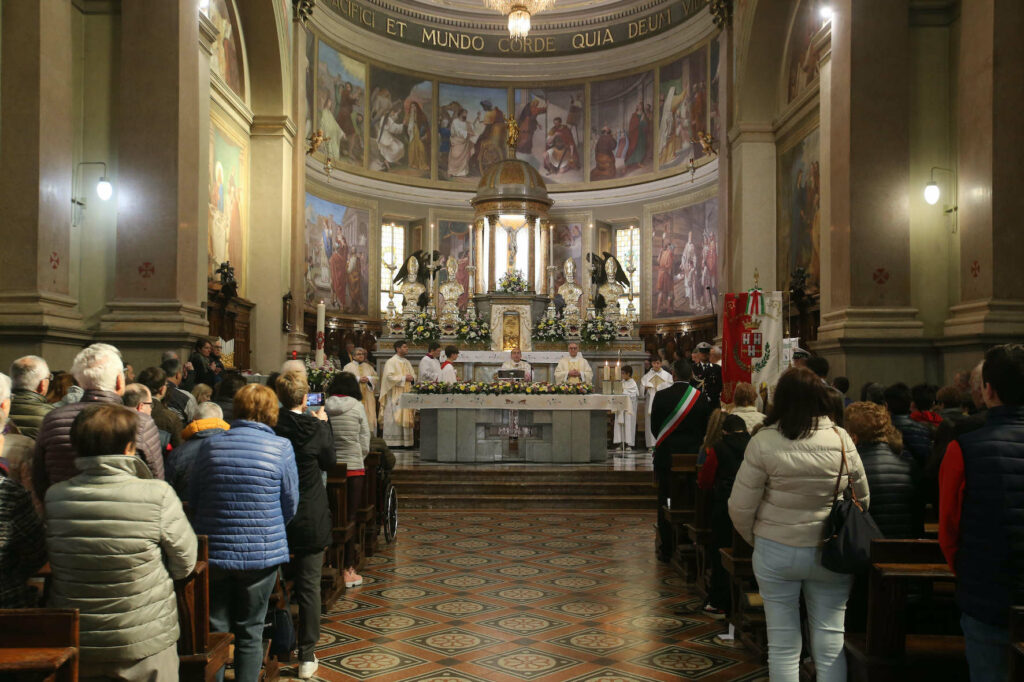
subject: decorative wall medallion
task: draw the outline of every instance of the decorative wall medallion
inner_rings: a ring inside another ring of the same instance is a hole
[[[970,268],[971,276],[976,279],[980,276],[981,267],[979,260],[974,260],[972,263]]]
[[[51,268],[55,270],[59,268],[60,264],[60,257],[56,251],[50,253],[49,261]]]
[[[138,271],[141,277],[147,279],[152,277],[155,273],[155,265],[151,262],[147,261],[141,263],[138,268]]]
[[[875,270],[872,276],[876,284],[882,285],[888,282],[890,278],[890,274],[886,268],[880,267]]]

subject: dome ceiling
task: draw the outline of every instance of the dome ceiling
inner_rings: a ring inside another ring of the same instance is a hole
[[[565,19],[571,16],[582,17],[591,16],[643,4],[632,0],[556,0],[555,6],[534,18],[538,25],[544,23],[545,18],[554,18]],[[497,20],[497,13],[487,8],[481,0],[405,0],[408,7],[431,13],[452,13],[452,18],[465,18],[469,15],[480,15],[473,18],[485,20],[489,18]]]

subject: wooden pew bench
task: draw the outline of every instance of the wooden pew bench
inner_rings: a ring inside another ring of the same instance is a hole
[[[698,489],[696,492],[694,518],[693,522],[685,525],[688,540],[694,549],[695,567],[695,576],[694,589],[702,597],[706,597],[710,587],[710,580],[712,568],[712,554],[717,551],[713,544],[711,524],[712,492]]]
[[[946,564],[938,543],[933,540],[874,540],[871,550],[872,566],[869,573],[867,634],[846,634],[846,647],[850,682],[913,682],[917,680],[941,680],[951,682],[968,679],[963,638],[955,635],[908,633],[907,595],[912,583],[952,582],[956,578]]]
[[[75,682],[78,678],[79,656],[79,615],[77,610],[41,609],[10,609],[0,611],[0,678],[10,674],[29,679],[45,679],[60,682]]]
[[[349,519],[347,511],[347,466],[343,464],[336,464],[328,473],[327,484],[327,491],[332,523],[332,534],[331,543],[325,553],[325,565],[322,573],[321,588],[321,596],[322,610],[326,612],[345,591],[343,573],[346,562],[345,551],[346,543],[358,537],[358,527],[356,519]],[[355,563],[361,563],[361,543],[356,543],[357,556]]]
[[[762,600],[758,591],[753,569],[752,554],[753,549],[734,529],[732,547],[719,549],[723,567],[730,577],[730,610],[729,623],[734,626],[736,638],[765,661],[767,656],[767,632]]]
[[[671,566],[688,582],[695,582],[697,578],[696,550],[687,533],[687,525],[693,523],[695,516],[697,485],[697,454],[673,454],[670,483],[670,505],[663,506],[659,512],[671,525],[675,544],[671,556]]]
[[[209,560],[208,537],[198,535],[198,548],[196,565],[192,573],[175,584],[180,635],[178,642],[179,664],[179,678],[186,681],[209,682],[215,679],[217,674],[228,663],[234,635],[230,633],[210,633]]]

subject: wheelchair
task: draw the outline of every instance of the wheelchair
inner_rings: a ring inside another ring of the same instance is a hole
[[[382,459],[377,471],[377,495],[376,506],[378,527],[383,529],[386,544],[392,543],[396,536],[398,528],[398,503],[397,492],[392,482],[391,477],[392,472],[386,468]]]

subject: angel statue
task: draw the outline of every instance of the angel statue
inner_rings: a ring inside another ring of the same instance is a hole
[[[619,314],[619,299],[626,294],[630,282],[616,257],[607,252],[603,252],[603,259],[598,258],[601,262],[601,267],[597,274],[598,294],[595,307],[605,309],[604,315],[608,318],[617,318]]]
[[[557,289],[557,296],[562,299],[564,307],[562,313],[564,321],[575,321],[578,325],[580,318],[579,301],[584,291],[575,280],[575,272],[576,266],[573,258],[568,258],[563,265],[563,270],[565,278],[565,282]]]
[[[315,132],[311,133],[307,140],[309,144],[306,153],[307,155],[311,155],[317,152],[324,143],[331,139],[325,135],[323,129],[317,129]]]
[[[414,314],[428,305],[429,300],[426,283],[428,278],[428,268],[420,265],[420,259],[424,257],[422,250],[417,250],[407,258],[402,267],[395,276],[393,281],[401,284],[399,291],[403,296],[403,314]]]

